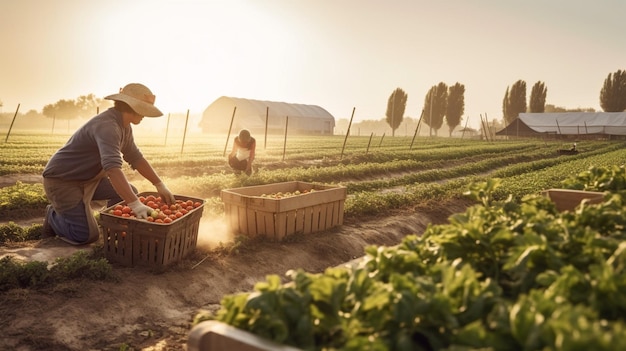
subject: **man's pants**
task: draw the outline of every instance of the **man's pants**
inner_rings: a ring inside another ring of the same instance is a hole
[[[84,202],[80,201],[75,207],[61,214],[53,210],[46,213],[47,219],[52,228],[57,235],[68,239],[77,243],[83,243],[87,241],[89,237],[89,225],[87,215],[93,215],[92,213],[86,214]],[[123,200],[120,197],[114,189],[108,178],[102,178],[95,191],[92,200],[108,200],[107,207],[111,206]],[[130,186],[136,194],[138,190],[132,185]]]

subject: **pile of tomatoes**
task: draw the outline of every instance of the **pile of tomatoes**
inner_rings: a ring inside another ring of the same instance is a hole
[[[149,222],[160,223],[170,223],[184,216],[194,209],[199,207],[203,204],[198,201],[190,200],[182,200],[178,199],[173,203],[169,205],[162,200],[160,196],[149,195],[147,196],[138,196],[139,200],[145,205],[153,209],[149,215],[145,220]],[[130,218],[136,218],[136,217],[131,208],[125,204],[118,204],[109,210],[109,213],[115,216]]]

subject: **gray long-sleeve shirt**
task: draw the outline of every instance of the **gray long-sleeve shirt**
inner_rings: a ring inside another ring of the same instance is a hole
[[[64,146],[55,153],[48,162],[43,173],[44,177],[78,181],[85,181],[94,177],[104,169],[106,171],[113,168],[121,168],[123,159],[133,167],[134,162],[143,158],[142,154],[135,144],[131,126],[124,127],[122,121],[122,114],[114,108],[110,108],[91,119],[76,131]]]

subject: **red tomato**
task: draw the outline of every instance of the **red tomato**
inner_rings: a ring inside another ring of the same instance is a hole
[[[116,209],[113,211],[113,215],[118,216],[122,216],[123,213],[121,209]]]
[[[146,197],[146,201],[154,201],[156,200],[155,196],[151,195],[149,195]]]
[[[164,219],[163,218],[163,223],[171,223],[172,221],[172,219],[168,217]]]
[[[175,214],[176,218],[180,218],[184,215],[181,211],[177,211]]]
[[[114,206],[114,210],[122,210],[123,206],[124,205],[118,204]]]
[[[128,214],[132,212],[132,209],[128,206],[124,206],[122,209],[122,213]]]
[[[149,222],[154,222],[155,220],[152,216],[148,216],[146,220]]]
[[[203,204],[200,202],[194,202],[194,207],[196,208],[201,206]]]
[[[164,220],[160,218],[158,218],[153,221],[156,223],[164,223]]]

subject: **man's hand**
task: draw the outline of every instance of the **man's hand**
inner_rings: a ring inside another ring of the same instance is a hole
[[[172,193],[163,182],[160,182],[156,184],[155,185],[157,191],[165,202],[169,204],[175,203],[175,198],[173,194]]]
[[[148,217],[149,213],[151,213],[152,210],[153,209],[145,205],[138,199],[134,201],[128,204],[128,205],[131,209],[137,218],[144,219]]]

